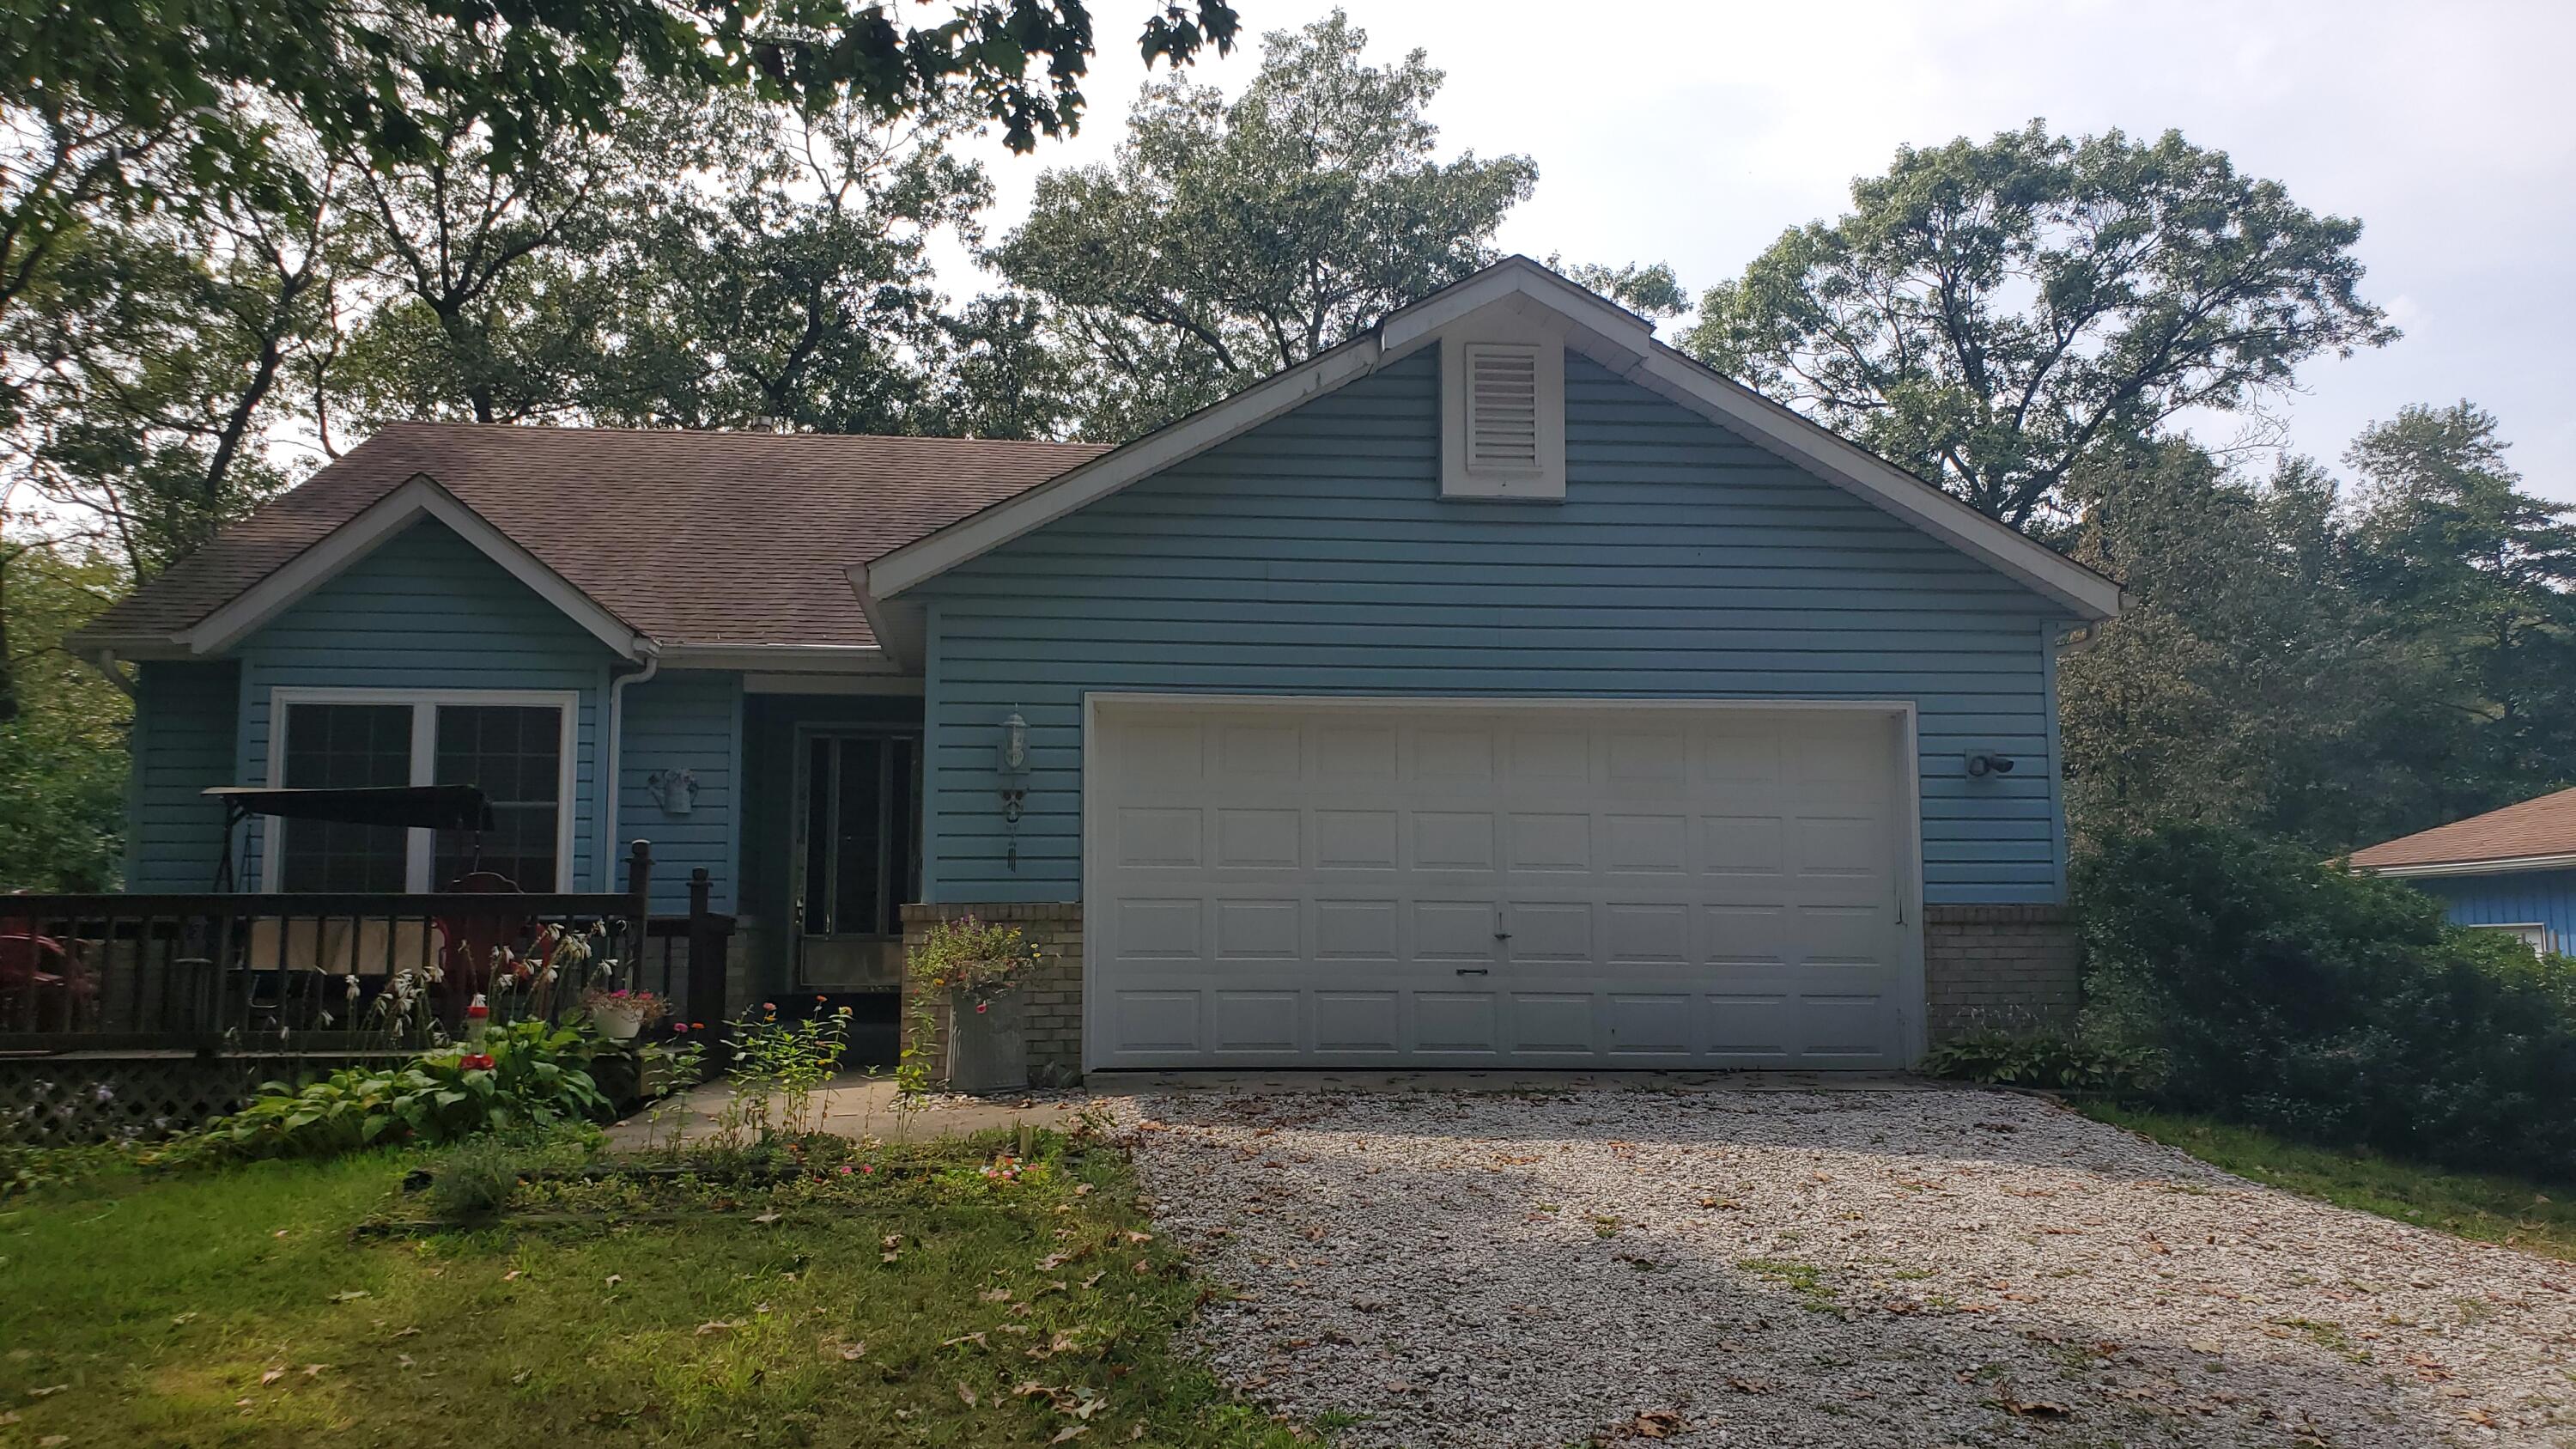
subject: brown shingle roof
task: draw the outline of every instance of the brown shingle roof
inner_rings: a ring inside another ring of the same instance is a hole
[[[81,633],[91,640],[167,635],[195,624],[417,474],[426,474],[593,599],[663,645],[865,645],[875,643],[846,570],[1107,451],[1098,445],[916,437],[586,429],[434,423],[393,424],[113,606]]]
[[[2531,799],[2474,817],[2364,848],[2351,856],[2354,865],[2368,870],[2576,855],[2576,788]]]

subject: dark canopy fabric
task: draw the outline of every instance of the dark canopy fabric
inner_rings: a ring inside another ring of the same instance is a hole
[[[283,818],[345,823],[476,831],[494,828],[494,815],[483,791],[471,785],[435,785],[427,786],[293,789],[289,788],[211,787],[202,793],[223,803],[232,815],[259,814]]]

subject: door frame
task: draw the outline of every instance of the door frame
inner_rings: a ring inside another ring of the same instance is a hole
[[[804,921],[808,863],[805,847],[811,803],[811,746],[817,738],[871,738],[883,742],[901,739],[912,740],[917,778],[911,797],[918,826],[914,831],[913,861],[916,874],[925,869],[921,843],[927,828],[926,790],[928,779],[924,727],[918,724],[801,722],[794,724],[786,832],[787,879],[786,964],[790,989],[805,989],[809,984],[803,976]],[[893,934],[835,935],[830,939],[902,942],[900,927]],[[904,882],[889,880],[889,894],[904,894]],[[826,983],[827,990],[847,983]]]
[[[1096,978],[1110,954],[1107,916],[1091,911],[1099,862],[1105,858],[1105,822],[1089,783],[1089,764],[1098,741],[1102,708],[1182,706],[1209,708],[1311,707],[1406,712],[1465,709],[1555,712],[1705,712],[1713,709],[1802,713],[1837,712],[1881,715],[1894,721],[1895,782],[1901,826],[1897,872],[1900,911],[1901,1047],[1906,1063],[1918,1061],[1927,1048],[1921,762],[1917,705],[1909,699],[1793,699],[1726,696],[1531,697],[1496,695],[1372,695],[1088,690],[1081,697],[1081,883],[1083,914],[1083,1070],[1113,1070],[1098,1059],[1105,997]]]

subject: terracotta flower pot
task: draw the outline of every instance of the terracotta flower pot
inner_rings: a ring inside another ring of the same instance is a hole
[[[948,1078],[952,1090],[977,1095],[1023,1090],[1029,1083],[1022,994],[1014,990],[980,1001],[963,992],[951,993]]]

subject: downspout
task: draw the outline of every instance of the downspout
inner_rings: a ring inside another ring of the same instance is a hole
[[[90,666],[131,700],[138,699],[135,681],[119,668],[115,654],[110,650],[101,649],[92,653],[78,654],[74,656]]]
[[[602,797],[604,818],[600,834],[600,891],[613,892],[623,889],[615,877],[616,866],[624,856],[615,837],[618,828],[619,784],[622,765],[622,710],[625,690],[631,685],[655,678],[660,665],[660,649],[653,641],[640,638],[636,641],[644,661],[642,670],[614,678],[609,686],[601,765],[603,776]]]

